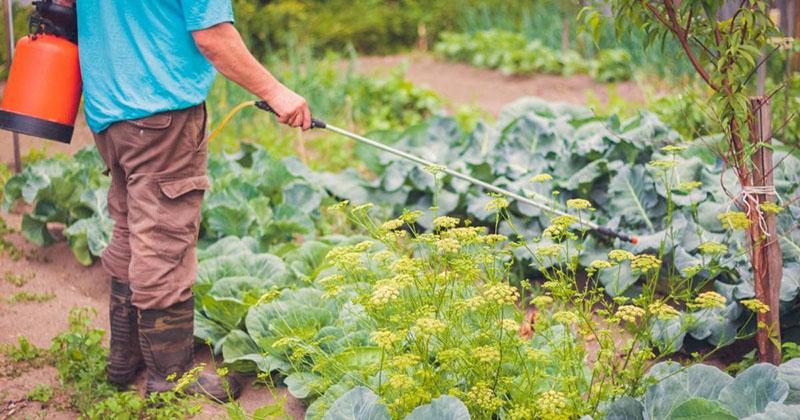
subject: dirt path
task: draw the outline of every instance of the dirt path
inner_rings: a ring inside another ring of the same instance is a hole
[[[67,328],[67,313],[74,306],[90,306],[98,312],[94,322],[97,327],[107,328],[108,280],[100,266],[84,267],[77,263],[66,244],[62,242],[48,248],[40,249],[28,243],[18,233],[10,236],[15,245],[29,255],[15,262],[4,255],[0,255],[0,343],[14,343],[20,335],[27,337],[34,345],[47,348],[53,336]],[[360,58],[359,71],[368,74],[384,74],[408,62],[408,77],[412,82],[429,87],[438,93],[454,107],[462,105],[477,105],[486,112],[497,115],[503,106],[522,96],[538,96],[549,100],[585,104],[588,92],[603,103],[608,97],[608,86],[596,83],[586,76],[563,77],[544,75],[525,77],[507,77],[495,71],[475,68],[467,65],[437,61],[429,55],[416,54],[404,56]],[[38,383],[57,384],[56,373],[51,367],[46,367],[26,372],[18,378],[0,377],[0,420],[13,413],[10,417],[46,417],[54,419],[75,418],[76,414],[45,409],[38,403],[24,402],[24,396]],[[21,136],[22,156],[33,148],[44,149],[47,155],[62,153],[69,155],[94,141],[81,113],[78,118],[72,143],[67,145]],[[249,412],[269,402],[272,396],[266,390],[247,387],[240,401]],[[52,293],[56,296],[47,302],[10,304],[5,301],[6,297],[23,290],[38,293]],[[635,102],[644,103],[644,95],[633,82],[616,85],[616,94]],[[0,131],[0,163],[13,163],[10,132]],[[18,288],[2,279],[6,272],[30,278],[24,286]],[[290,397],[286,408],[296,417],[302,417],[303,409],[300,402]],[[1,213],[11,226],[19,228],[21,216]],[[209,407],[200,418],[223,416],[219,408]],[[203,357],[209,357],[206,351]]]
[[[408,64],[407,78],[418,85],[429,87],[454,105],[475,105],[496,116],[505,105],[523,96],[537,96],[550,101],[558,101],[576,104],[586,104],[590,95],[605,104],[608,99],[610,85],[596,82],[586,75],[578,75],[566,77],[552,75],[506,76],[497,71],[477,68],[469,65],[438,60],[427,54],[406,55],[379,57],[364,57],[359,59],[359,71],[369,74],[382,74]],[[645,96],[635,82],[630,81],[613,85],[617,95],[635,103],[645,103]]]

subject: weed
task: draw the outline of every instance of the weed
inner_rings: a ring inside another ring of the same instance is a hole
[[[41,293],[32,292],[24,291],[21,292],[17,292],[6,298],[6,303],[41,303],[49,301],[55,298],[56,296],[53,292]]]
[[[51,358],[48,352],[30,343],[27,337],[19,336],[17,345],[9,344],[4,344],[0,345],[0,353],[3,357],[2,367],[0,367],[0,377],[17,377],[28,370],[40,368],[50,362]]]
[[[10,271],[8,271],[3,274],[3,280],[8,283],[17,287],[21,287],[25,285],[28,281],[34,277],[34,274],[31,272],[24,274],[15,274]]]
[[[11,242],[5,237],[10,234],[15,233],[15,230],[7,225],[6,221],[0,216],[0,255],[7,254],[12,260],[16,261],[20,259],[24,254],[22,250],[18,248]]]
[[[46,384],[37,384],[34,389],[27,394],[26,398],[30,401],[37,401],[45,404],[49,402],[53,395],[54,390],[50,385]]]

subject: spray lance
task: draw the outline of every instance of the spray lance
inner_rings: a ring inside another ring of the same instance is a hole
[[[489,191],[502,195],[528,205],[562,216],[569,216],[564,212],[550,207],[532,199],[477,179],[473,177],[420,157],[332,125],[318,119],[312,119],[311,128],[316,129],[324,129],[338,134],[426,167],[437,166],[442,172]],[[581,221],[582,224],[598,234],[612,238],[616,238],[634,244],[638,243],[638,238],[589,221]],[[209,139],[213,139],[234,115],[246,107],[254,105],[258,108],[276,115],[278,114],[264,101],[248,101],[237,106],[224,117],[220,125],[210,134]]]

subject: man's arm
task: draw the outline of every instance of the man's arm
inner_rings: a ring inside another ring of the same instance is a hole
[[[209,28],[192,32],[195,43],[201,52],[219,72],[269,104],[275,110],[279,122],[295,127],[302,127],[305,131],[311,127],[311,112],[305,99],[283,85],[266,69],[258,62],[248,50],[239,33],[231,23],[221,23]]]

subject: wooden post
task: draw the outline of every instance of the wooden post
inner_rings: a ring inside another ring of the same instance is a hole
[[[13,19],[13,9],[11,0],[4,0],[4,18],[7,32],[6,37],[7,44],[8,66],[10,71],[10,64],[14,55],[15,41]],[[16,132],[12,132],[12,137],[15,173],[20,173],[22,169],[21,166],[20,151],[19,136]]]
[[[757,315],[758,326],[756,338],[759,354],[759,361],[777,365],[781,363],[779,304],[780,287],[783,270],[783,258],[777,232],[775,215],[764,213],[764,220],[766,224],[766,233],[756,219],[750,229],[755,289],[756,298],[769,306],[770,310],[766,313]],[[753,156],[752,187],[761,187],[767,190],[774,189],[773,171],[774,167],[772,150],[770,146],[772,141],[770,106],[768,97],[759,96],[750,98],[750,140],[756,148]],[[773,194],[756,194],[758,203],[775,202],[777,197]]]

